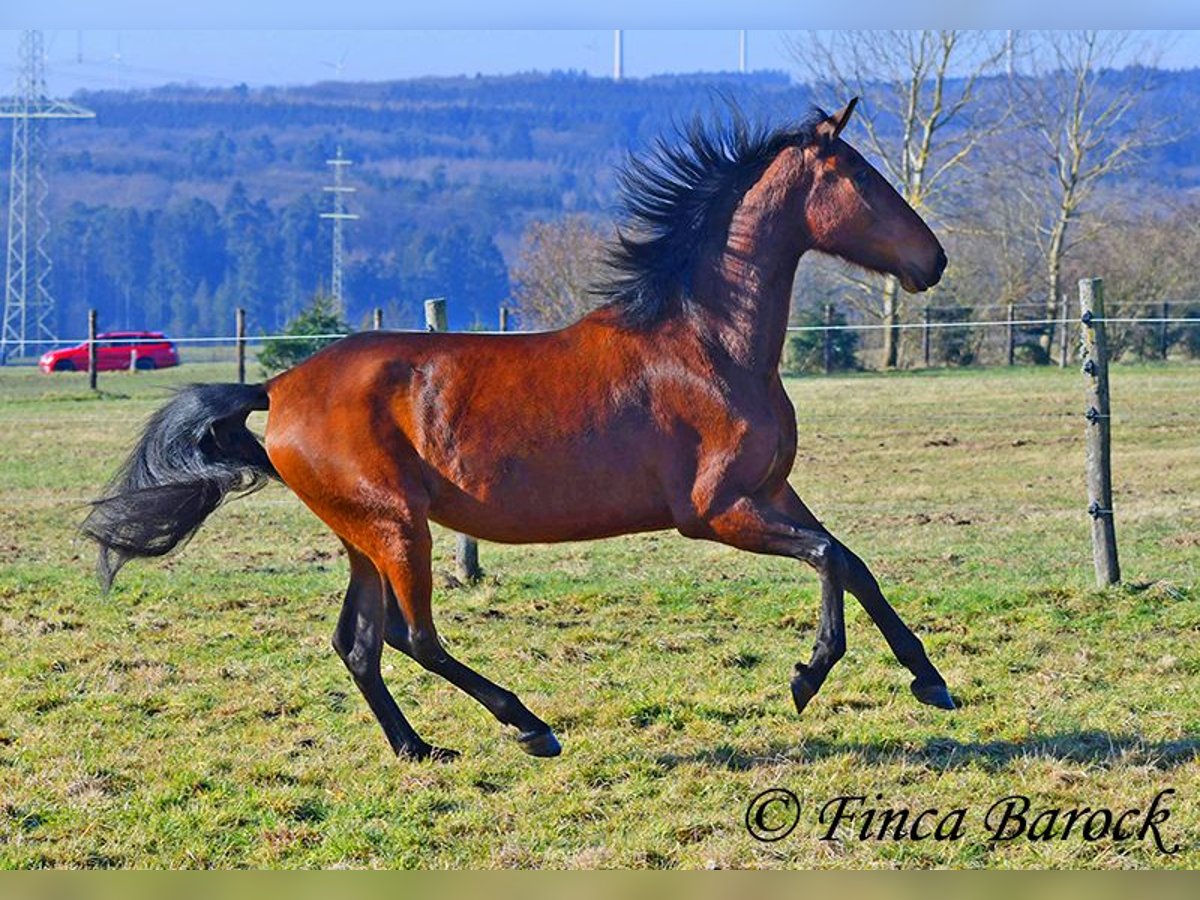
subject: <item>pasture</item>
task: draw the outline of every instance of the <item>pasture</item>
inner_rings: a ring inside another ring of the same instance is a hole
[[[104,597],[93,580],[94,549],[74,535],[86,502],[108,478],[142,422],[173,383],[230,380],[229,365],[191,364],[174,371],[102,376],[100,396],[89,396],[85,376],[0,371],[0,867],[873,867],[877,866],[1134,867],[1200,866],[1200,366],[1179,364],[1114,368],[1114,485],[1124,587],[1095,590],[1083,489],[1082,380],[1076,370],[1024,368],[788,379],[801,430],[793,485],[828,527],[872,566],[891,602],[923,641],[962,707],[952,714],[919,705],[908,692],[908,679],[863,611],[847,597],[848,652],[801,719],[787,689],[793,663],[808,658],[818,614],[818,580],[807,567],[658,533],[585,544],[480,547],[487,578],[477,587],[450,586],[452,536],[435,531],[435,613],[443,638],[459,658],[513,689],[564,740],[561,758],[530,759],[478,704],[394,651],[385,650],[384,676],[421,734],[464,755],[451,765],[399,763],[329,643],[348,573],[339,542],[279,485],[219,510],[183,552],[162,562],[132,562]],[[1161,835],[1182,852],[1164,857],[1150,840],[990,840],[982,816],[996,799],[1022,793],[1039,808],[1143,808],[1165,788],[1175,789]],[[828,799],[863,794],[874,807],[966,809],[964,836],[954,841],[860,840],[854,827],[826,842],[816,813]],[[795,832],[772,844],[752,840],[743,824],[749,799],[769,787],[788,787],[806,804]]]

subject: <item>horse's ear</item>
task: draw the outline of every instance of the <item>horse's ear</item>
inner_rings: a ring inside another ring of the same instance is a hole
[[[854,96],[841,111],[828,117],[817,126],[816,132],[824,147],[828,149],[838,137],[848,122],[860,98]]]

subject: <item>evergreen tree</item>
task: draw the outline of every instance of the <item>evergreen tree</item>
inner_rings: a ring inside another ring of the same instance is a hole
[[[279,313],[281,290],[279,274],[279,241],[275,218],[264,201],[251,202],[241,181],[234,184],[222,214],[226,237],[227,267],[222,286],[226,305],[246,309],[250,320],[269,330],[276,330],[283,320]]]
[[[280,315],[290,319],[305,305],[306,299],[313,295],[330,269],[330,242],[322,232],[318,205],[312,194],[302,194],[285,207],[280,217]]]
[[[288,339],[274,339],[266,341],[258,357],[264,376],[271,376],[299,363],[336,339],[329,335],[343,335],[351,331],[343,315],[329,295],[317,294],[309,306],[284,326],[283,335]]]

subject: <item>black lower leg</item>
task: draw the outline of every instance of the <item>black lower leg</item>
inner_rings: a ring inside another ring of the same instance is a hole
[[[418,735],[405,718],[383,681],[380,669],[382,642],[382,610],[377,598],[353,584],[348,590],[333,640],[333,644],[382,729],[394,753],[401,757],[416,759],[432,758],[446,760],[457,756],[455,752],[431,746]]]
[[[518,728],[517,740],[525,751],[536,756],[557,756],[561,751],[561,746],[549,726],[529,710],[514,693],[494,683],[451,656],[434,636],[419,635],[410,635],[408,652],[425,668],[443,677],[484,706],[500,723]]]
[[[351,669],[355,683],[364,697],[384,732],[394,753],[399,757],[421,760],[428,758],[450,759],[458,755],[453,751],[434,747],[422,739],[406,720],[380,678],[359,675]]]
[[[884,597],[875,578],[865,563],[851,552],[843,549],[847,565],[846,585],[878,627],[898,661],[914,675],[911,691],[923,703],[945,709],[954,709],[955,705],[943,678],[928,657],[922,643],[904,623]]]
[[[831,669],[845,653],[844,594],[840,582],[840,565],[837,559],[828,560],[821,572],[822,584],[822,602],[820,620],[812,656],[808,665],[797,662],[791,684],[793,699],[798,713],[802,713],[811,699],[819,690]]]

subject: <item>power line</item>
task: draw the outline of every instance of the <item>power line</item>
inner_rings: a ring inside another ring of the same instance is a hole
[[[356,192],[355,188],[344,184],[343,179],[344,168],[353,164],[350,160],[344,158],[340,144],[335,159],[327,160],[326,164],[333,168],[335,183],[331,186],[324,186],[323,190],[333,194],[333,211],[329,213],[321,213],[320,218],[332,220],[333,224],[332,245],[332,265],[331,290],[333,299],[338,309],[344,310],[343,273],[344,240],[343,233],[343,222],[357,220],[359,216],[345,211],[345,196]]]
[[[25,355],[28,343],[55,339],[50,321],[54,303],[49,286],[51,263],[48,251],[49,221],[45,211],[47,188],[43,168],[45,152],[44,126],[46,120],[94,118],[94,112],[67,101],[51,99],[47,95],[44,72],[45,55],[42,32],[26,31],[22,36],[19,53],[20,64],[14,96],[0,105],[0,118],[13,119],[9,198],[3,325],[0,331],[0,364],[6,363],[10,353]]]

